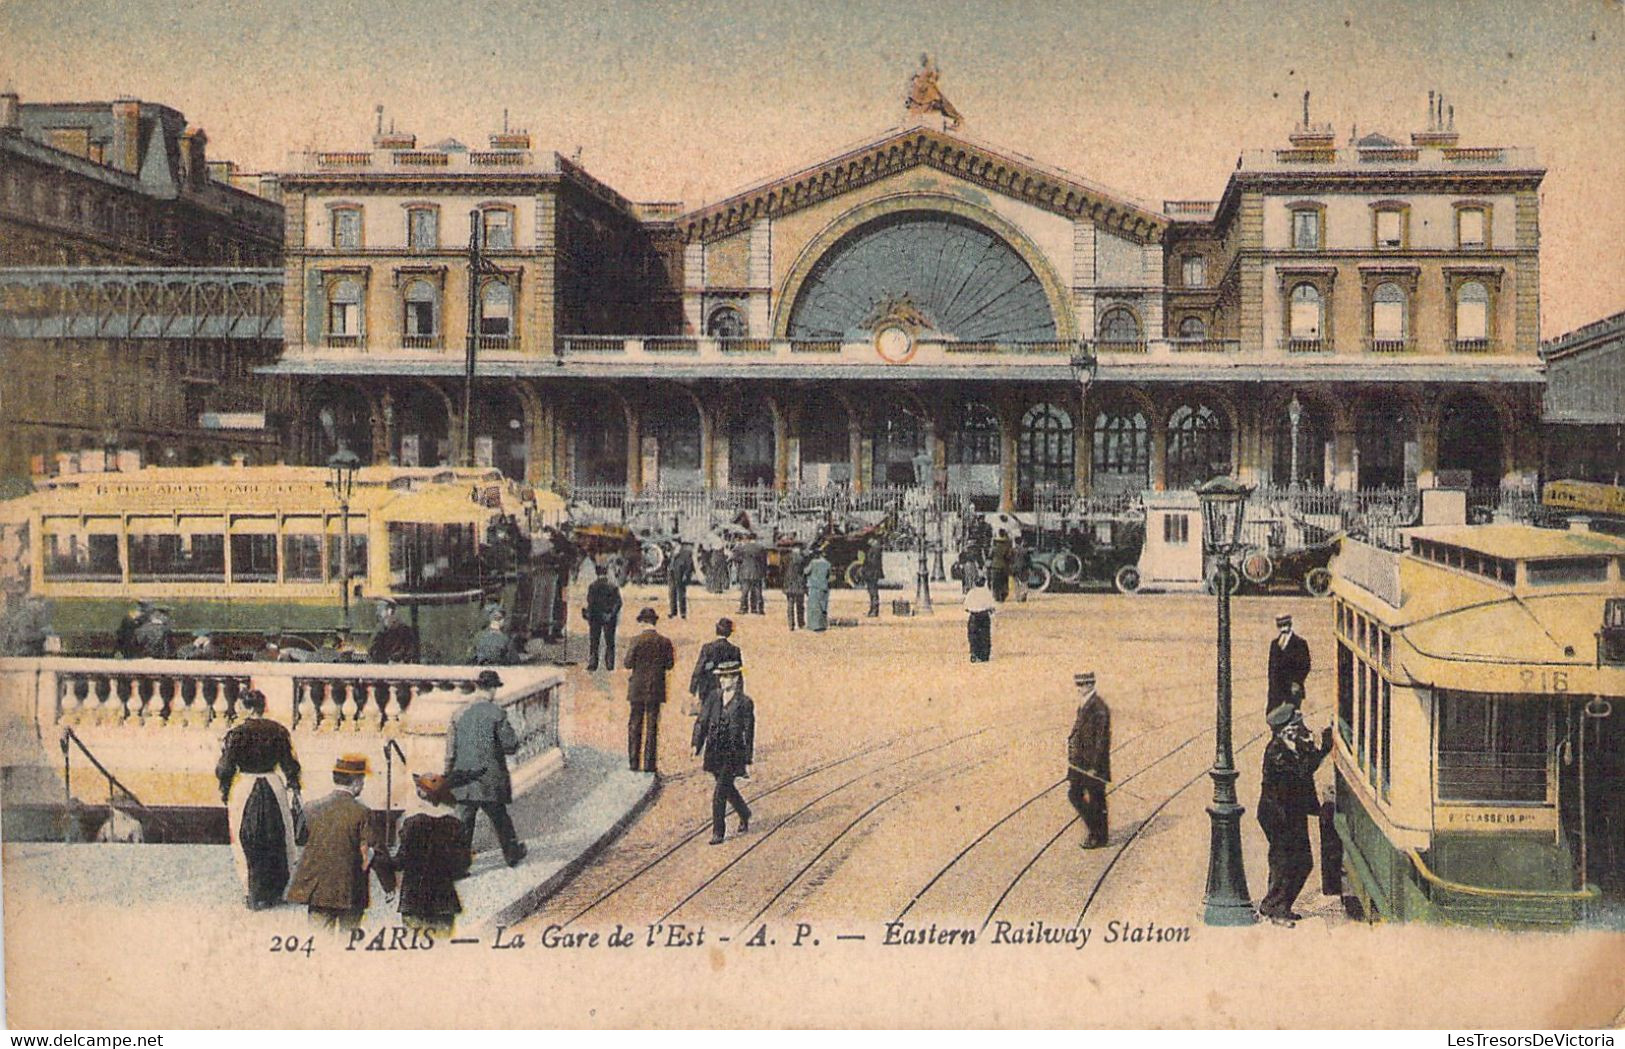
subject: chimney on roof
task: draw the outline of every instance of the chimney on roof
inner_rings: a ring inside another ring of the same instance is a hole
[[[140,118],[141,102],[125,95],[112,102],[113,129],[111,150],[106,160],[114,167],[131,174],[138,174],[140,169]]]
[[[376,119],[373,145],[375,149],[410,150],[417,148],[415,134],[409,133],[397,132],[392,118],[387,132],[384,126],[384,105],[378,104],[375,108]]]
[[[4,91],[0,93],[0,133],[20,130],[20,103],[19,94],[8,84]]]
[[[1429,91],[1428,99],[1429,110],[1426,130],[1411,133],[1412,145],[1420,147],[1446,147],[1455,145],[1459,138],[1454,128],[1453,106],[1449,107],[1449,117],[1447,123],[1445,99],[1442,92]]]
[[[189,127],[181,134],[181,159],[183,183],[191,189],[199,189],[208,183],[209,175],[206,154],[206,134],[202,128]]]
[[[507,150],[511,151],[526,150],[531,149],[531,138],[527,130],[520,128],[511,128],[509,124],[508,111],[504,108],[503,115],[503,126],[501,131],[493,133],[488,137],[491,150]]]
[[[1335,147],[1335,133],[1331,123],[1313,124],[1310,119],[1310,92],[1306,90],[1303,95],[1303,120],[1294,130],[1289,139],[1295,148],[1331,149]]]

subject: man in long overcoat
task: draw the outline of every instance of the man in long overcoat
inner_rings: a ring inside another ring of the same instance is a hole
[[[692,584],[695,571],[695,565],[692,545],[685,540],[681,541],[668,566],[667,577],[669,604],[668,618],[687,618],[688,608],[688,587]]]
[[[727,809],[731,806],[739,816],[739,833],[748,831],[752,812],[735,785],[736,778],[749,776],[749,766],[753,761],[755,720],[753,700],[743,691],[741,662],[732,660],[715,667],[719,687],[708,696],[694,728],[693,741],[696,754],[703,754],[703,768],[716,778],[712,806],[713,846],[725,841],[725,820]]]
[[[596,565],[596,577],[588,588],[583,614],[589,625],[589,642],[588,671],[597,671],[601,654],[605,668],[613,671],[615,667],[615,635],[622,604],[621,590],[609,577],[606,565]]]
[[[741,662],[741,651],[730,639],[735,626],[731,619],[725,617],[718,620],[715,629],[717,636],[701,648],[692,672],[688,691],[702,707],[705,699],[717,689],[716,669],[720,664]]]
[[[1068,740],[1068,798],[1085,825],[1086,835],[1081,847],[1087,849],[1103,847],[1108,840],[1108,814],[1106,793],[1111,777],[1110,761],[1111,739],[1110,709],[1096,689],[1096,676],[1092,671],[1075,674],[1074,680],[1081,699],[1076,719]]]
[[[766,550],[753,534],[748,534],[735,550],[736,574],[740,587],[740,602],[738,613],[743,614],[765,614],[764,596],[763,592],[766,570]]]
[[[1008,537],[1000,536],[993,543],[988,566],[988,584],[996,601],[1003,603],[1009,595],[1012,544]]]
[[[1301,917],[1292,908],[1313,867],[1308,826],[1309,817],[1318,815],[1320,804],[1314,781],[1315,772],[1331,748],[1331,727],[1325,728],[1318,748],[1298,709],[1283,702],[1271,709],[1266,719],[1274,734],[1263,755],[1262,783],[1257,816],[1268,841],[1269,887],[1258,907],[1259,913],[1277,923],[1290,925]]]
[[[413,664],[419,662],[420,648],[418,633],[413,627],[399,618],[395,603],[386,599],[379,602],[377,611],[379,627],[370,644],[368,654],[372,662],[378,664]]]
[[[1267,711],[1281,704],[1288,704],[1296,708],[1301,704],[1306,680],[1311,668],[1310,650],[1305,639],[1294,633],[1291,615],[1282,614],[1275,619],[1280,635],[1270,643],[1268,662],[1268,690]],[[1298,689],[1295,695],[1292,685],[1297,685]]]
[[[507,757],[518,752],[519,740],[503,709],[494,702],[494,691],[502,686],[500,675],[487,669],[479,674],[476,683],[476,700],[458,712],[448,726],[444,775],[453,783],[466,846],[472,848],[477,814],[483,810],[497,835],[507,864],[515,867],[527,854],[526,846],[518,840],[507,806],[513,801]]]
[[[816,632],[824,632],[828,627],[829,594],[832,566],[822,550],[815,550],[803,570],[803,575],[807,581],[807,629]]]
[[[805,574],[805,556],[801,542],[797,541],[784,553],[782,588],[786,600],[787,618],[790,631],[806,627],[806,601],[808,586]]]
[[[869,601],[868,617],[878,617],[880,613],[880,583],[884,577],[883,562],[883,552],[881,540],[877,537],[870,540],[864,554],[859,573],[865,584]]]
[[[287,893],[288,902],[305,904],[311,919],[329,928],[357,928],[370,902],[369,871],[373,869],[375,859],[384,858],[376,870],[386,893],[395,888],[382,837],[374,828],[370,808],[358,799],[370,769],[365,755],[347,754],[338,758],[333,770],[334,792],[307,808],[308,842]]]
[[[657,631],[658,613],[647,606],[638,612],[637,621],[648,626],[630,642],[623,663],[631,672],[628,684],[629,717],[628,736],[629,768],[635,772],[657,773],[658,737],[661,707],[667,699],[667,673],[676,665],[673,643]]]

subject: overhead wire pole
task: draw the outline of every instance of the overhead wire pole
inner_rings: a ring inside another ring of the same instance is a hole
[[[474,455],[473,422],[471,414],[473,389],[481,318],[480,279],[485,276],[504,276],[503,271],[485,258],[482,242],[481,211],[475,209],[470,212],[470,235],[468,253],[469,268],[467,326],[462,405],[461,457],[462,465],[469,467],[475,466]]]

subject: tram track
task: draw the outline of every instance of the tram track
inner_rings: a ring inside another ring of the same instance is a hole
[[[1046,797],[1067,784],[1067,777],[1063,776],[1034,794],[990,824],[963,847],[921,887],[897,914],[894,920],[901,921],[953,870],[969,857],[1000,829]],[[1114,750],[1114,755],[1125,751],[1138,742],[1180,723],[1206,714],[1207,710],[1198,710],[1149,727],[1121,742]],[[1048,848],[1078,822],[1075,814],[1022,869],[1002,893],[987,917],[990,922],[1009,893]],[[1108,793],[1112,793],[1202,737],[1206,731],[1188,737],[1178,745],[1108,789]],[[1147,695],[1187,687],[1181,684],[1160,689],[1144,690]],[[1263,679],[1261,675],[1253,675],[1241,681],[1248,683]],[[1204,703],[1204,698],[1180,706],[1193,706]]]

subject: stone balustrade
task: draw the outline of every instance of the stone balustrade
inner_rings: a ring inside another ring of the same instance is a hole
[[[41,658],[0,660],[0,760],[9,781],[41,782],[40,775],[12,776],[19,767],[52,772],[55,796],[5,799],[8,804],[61,802],[61,731],[71,727],[97,757],[150,806],[219,804],[213,771],[223,736],[242,716],[241,695],[253,688],[267,696],[267,717],[289,727],[311,797],[326,793],[332,761],[342,753],[366,753],[376,772],[384,769],[384,744],[394,740],[406,755],[406,770],[396,766],[395,801],[410,787],[405,771],[437,771],[443,766],[446,729],[455,713],[472,700],[478,667]],[[559,715],[565,688],[563,672],[550,667],[501,667],[504,686],[495,693],[520,739],[520,751],[509,760],[516,789],[524,789],[558,766],[560,759]],[[87,771],[75,774],[74,793],[92,797],[101,778]],[[362,798],[383,805],[383,776],[374,776]]]

